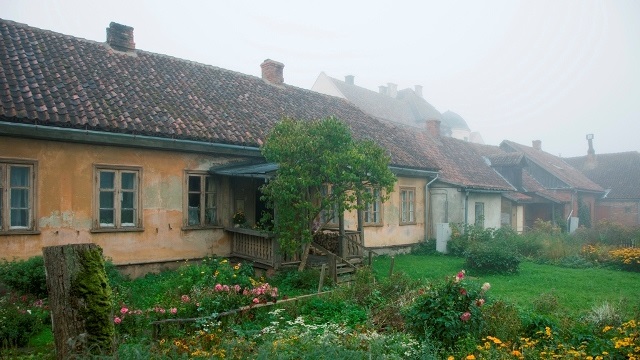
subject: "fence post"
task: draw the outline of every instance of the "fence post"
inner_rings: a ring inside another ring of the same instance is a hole
[[[391,277],[393,273],[394,269],[394,267],[395,257],[393,256],[392,255],[391,260],[389,273],[389,277]]]

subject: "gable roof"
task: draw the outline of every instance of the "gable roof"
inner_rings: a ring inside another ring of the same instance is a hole
[[[394,97],[377,92],[333,78],[323,73],[319,74],[319,80],[331,83],[340,95],[368,114],[377,118],[420,127],[424,127],[426,120],[443,120],[441,114],[429,103],[411,89],[405,89],[398,91],[396,96]]]
[[[560,158],[538,149],[513,142],[505,139],[499,146],[507,152],[519,152],[523,154],[527,160],[532,162],[571,188],[587,191],[603,192],[605,190],[597,184],[590,180],[579,171]]]
[[[300,119],[317,119],[334,116],[348,124],[356,137],[371,139],[389,151],[392,165],[422,169],[437,169],[422,147],[416,146],[412,132],[385,121],[369,116],[345,100],[284,84],[275,86],[260,78],[212,66],[164,55],[138,50],[127,52],[117,51],[107,44],[78,38],[0,19],[0,122],[15,123],[52,127],[177,139],[209,143],[259,147],[275,123],[284,117]]]
[[[600,154],[595,155],[595,161],[589,161],[588,156],[564,158],[566,162],[582,172],[585,176],[605,189],[611,189],[607,195],[606,199],[640,199],[640,153],[636,151],[618,153]]]

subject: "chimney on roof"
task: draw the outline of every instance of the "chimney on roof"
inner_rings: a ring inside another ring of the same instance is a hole
[[[430,119],[426,121],[427,133],[434,137],[439,137],[440,135],[440,127],[441,121],[436,119]]]
[[[113,22],[112,21],[107,29],[107,44],[111,46],[114,49],[120,51],[127,52],[135,50],[135,45],[133,32],[134,28],[129,26],[124,25]]]
[[[281,85],[284,83],[283,72],[284,64],[270,59],[266,59],[261,65],[262,73],[262,79],[273,85]]]
[[[587,164],[591,164],[591,165],[595,164],[596,157],[595,156],[595,151],[593,147],[593,141],[594,135],[592,134],[588,134],[587,133],[586,138],[588,142],[587,160]]]
[[[388,83],[388,95],[393,98],[396,98],[397,94],[397,85],[393,83]]]
[[[533,148],[537,150],[542,150],[541,147],[541,140],[533,140],[532,143]]]
[[[423,90],[423,86],[419,85],[415,85],[415,89],[414,91],[417,96],[422,97],[423,97],[422,90]]]
[[[382,85],[380,86],[379,87],[379,93],[383,95],[387,95],[387,87]]]
[[[354,76],[352,75],[346,75],[345,78],[345,83],[349,84],[350,85],[354,85]]]

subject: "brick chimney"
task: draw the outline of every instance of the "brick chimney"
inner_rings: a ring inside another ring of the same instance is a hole
[[[113,22],[112,21],[107,29],[107,44],[111,46],[114,49],[119,51],[128,52],[135,50],[135,45],[133,32],[134,28],[129,26],[124,25]]]
[[[281,85],[284,83],[283,72],[284,64],[270,59],[266,59],[261,65],[262,71],[262,79],[273,85]]]
[[[593,145],[593,138],[594,138],[593,134],[588,134],[587,133],[586,138],[588,142],[588,149],[587,153],[586,164],[588,168],[592,168],[595,166],[596,162],[596,158],[595,151]]]
[[[541,147],[541,140],[533,140],[532,143],[533,148],[537,150],[542,150]]]
[[[346,75],[345,78],[345,83],[349,84],[350,85],[354,85],[354,76],[352,75]]]
[[[426,126],[428,134],[434,137],[439,137],[440,135],[440,127],[441,121],[436,119],[430,119],[426,121]]]
[[[395,98],[396,98],[397,94],[397,84],[392,83],[388,83],[387,85],[388,91],[387,93],[390,97]]]
[[[415,89],[414,91],[416,95],[422,98],[423,96],[423,92],[422,94],[423,88],[423,86],[419,85],[415,85]]]

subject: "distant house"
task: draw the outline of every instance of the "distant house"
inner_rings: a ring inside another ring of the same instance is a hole
[[[345,99],[352,103],[366,113],[377,118],[397,122],[416,127],[424,127],[425,122],[431,120],[437,120],[441,121],[440,130],[442,135],[462,140],[483,143],[482,138],[478,132],[471,132],[465,120],[459,115],[449,111],[442,114],[423,98],[421,85],[417,85],[413,88],[398,90],[397,85],[392,83],[379,87],[379,92],[372,91],[356,85],[354,75],[347,75],[344,81],[333,78],[321,72],[311,90]]]
[[[372,116],[345,100],[284,84],[283,64],[269,59],[262,63],[262,78],[137,49],[134,41],[133,28],[114,23],[107,28],[107,42],[94,42],[0,19],[0,253],[3,258],[25,258],[41,254],[41,247],[73,243],[97,243],[116,264],[155,267],[172,262],[214,254],[225,256],[234,253],[232,215],[242,209],[251,225],[257,220],[264,208],[257,188],[271,177],[274,164],[265,164],[259,149],[271,127],[282,118],[313,119],[335,116],[348,124],[356,137],[372,139],[390,152],[392,169],[399,178],[389,202],[369,207],[364,227],[365,247],[409,246],[425,239],[428,220],[425,215],[426,185],[437,176],[438,166],[415,138],[415,131]],[[352,215],[347,216],[347,228],[356,229]]]
[[[562,159],[543,151],[539,140],[533,141],[532,147],[506,140],[501,143],[500,148],[508,154],[513,154],[507,158],[497,156],[491,160],[494,167],[517,188],[517,194],[508,195],[516,199],[523,206],[524,224],[526,228],[531,228],[537,219],[564,224],[570,218],[584,216],[582,221],[595,222],[595,205],[597,200],[605,194],[604,189],[589,179],[576,169]]]
[[[595,212],[596,221],[608,221],[626,226],[640,226],[640,155],[637,151],[603,154],[596,154],[593,147],[593,136],[588,136],[588,150],[586,156],[564,158],[565,161],[580,171],[591,180],[607,190],[605,195],[596,201]]]

